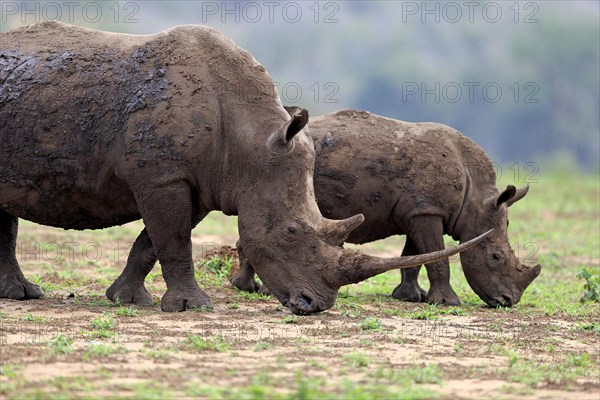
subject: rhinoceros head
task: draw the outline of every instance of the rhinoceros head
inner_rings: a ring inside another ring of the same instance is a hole
[[[342,221],[328,220],[321,215],[315,199],[313,184],[313,173],[315,158],[314,146],[308,132],[303,129],[309,117],[305,110],[297,109],[291,113],[291,118],[272,133],[263,145],[256,145],[250,157],[254,158],[253,168],[244,174],[250,177],[241,186],[238,205],[240,239],[244,246],[245,255],[254,267],[257,274],[281,303],[297,314],[308,314],[325,310],[333,306],[339,289],[344,284],[355,283],[391,269],[411,267],[444,258],[463,250],[481,239],[484,235],[455,248],[419,256],[382,259],[343,249],[341,245],[347,238],[350,232],[364,221],[362,213]]]
[[[464,273],[469,284],[482,300],[492,307],[503,306],[511,306],[519,302],[524,291],[539,274],[542,266],[538,264],[532,267],[528,267],[522,264],[511,248],[508,239],[507,231],[508,225],[508,207],[524,197],[527,193],[529,186],[518,189],[510,185],[502,192],[488,196],[481,203],[465,209],[466,216],[463,224],[467,237],[473,237],[479,229],[491,229],[495,230],[485,239],[461,254],[461,262]]]

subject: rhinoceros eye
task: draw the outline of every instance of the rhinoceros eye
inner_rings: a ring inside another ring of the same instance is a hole
[[[497,264],[501,263],[504,259],[504,255],[503,253],[498,251],[494,251],[494,252],[489,253],[489,259],[492,264]]]
[[[293,234],[297,233],[296,232],[296,228],[291,226],[287,228],[288,233]]]

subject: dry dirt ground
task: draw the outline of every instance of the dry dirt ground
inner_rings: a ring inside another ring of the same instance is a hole
[[[165,288],[157,267],[150,276],[147,286],[155,298],[155,305],[145,308],[114,306],[103,297],[104,290],[121,270],[120,261],[103,256],[96,262],[78,250],[74,254],[40,253],[43,257],[27,261],[27,254],[20,253],[27,277],[39,276],[48,295],[41,300],[21,301],[0,300],[0,337],[1,353],[0,398],[118,398],[122,397],[145,398],[435,398],[600,399],[600,340],[598,311],[583,319],[564,315],[541,317],[524,309],[488,309],[482,304],[442,309],[420,304],[400,303],[383,294],[374,293],[367,282],[354,286],[351,291],[342,291],[335,308],[315,316],[295,317],[274,299],[235,291],[219,271],[203,272],[204,286],[214,303],[214,309],[171,314],[160,312],[159,299]],[[26,224],[21,241],[35,247],[27,232],[46,243],[66,243],[75,234]],[[117,241],[125,246],[139,225],[122,234],[95,238],[101,249],[112,248]],[[209,243],[235,243],[235,237],[225,235],[206,237],[195,235],[195,249]]]

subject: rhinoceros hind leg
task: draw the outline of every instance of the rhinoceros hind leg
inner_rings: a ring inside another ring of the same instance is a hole
[[[442,218],[433,215],[413,216],[408,234],[418,254],[422,254],[430,252],[444,249],[445,245],[443,239],[443,222]],[[450,275],[449,260],[445,259],[437,262],[431,263],[426,265],[427,273],[430,283],[430,287],[429,291],[425,297],[425,301],[431,304],[448,305],[460,305],[460,301],[450,284]]]
[[[16,257],[16,243],[18,228],[18,218],[0,210],[0,298],[6,298],[20,300],[41,298],[43,296],[43,292],[40,287],[28,281],[24,276],[18,264]]]
[[[401,270],[402,278],[401,283],[392,291],[392,297],[402,301],[415,302],[424,302],[427,292],[418,284],[418,277],[421,267],[410,268]],[[412,241],[409,237],[407,237],[405,246],[402,253],[402,256],[416,255],[418,253]]]
[[[112,302],[119,302],[123,304],[134,304],[140,306],[147,306],[153,304],[152,297],[145,287],[144,282],[145,278],[155,265],[156,259],[156,255],[149,237],[145,229],[140,234],[131,248],[125,269],[119,277],[106,291],[106,295]]]

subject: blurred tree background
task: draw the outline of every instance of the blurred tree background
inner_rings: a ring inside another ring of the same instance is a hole
[[[408,121],[435,121],[450,125],[472,138],[486,150],[495,161],[503,163],[534,162],[547,169],[570,165],[597,174],[600,168],[600,3],[596,1],[521,1],[444,2],[364,1],[239,2],[235,1],[132,1],[78,2],[71,22],[64,7],[60,20],[92,28],[139,34],[153,33],[180,24],[205,24],[221,30],[260,61],[278,84],[283,102],[307,107],[313,116],[343,108],[365,109],[377,114]],[[45,2],[3,2],[0,30],[4,31],[36,21],[35,7],[39,7],[37,18],[41,20],[53,19],[55,15]],[[97,21],[81,12],[87,3],[99,5],[103,15]],[[28,7],[30,14],[23,15],[23,7]],[[10,4],[20,7],[16,13]]]

